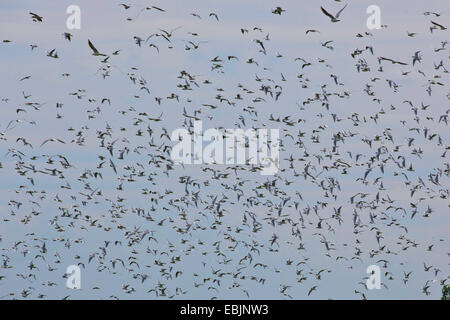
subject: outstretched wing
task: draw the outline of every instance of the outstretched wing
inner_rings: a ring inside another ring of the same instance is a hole
[[[335,17],[328,12],[321,6],[321,11],[331,19],[335,19]]]
[[[44,140],[40,146],[41,147],[48,142],[52,140],[50,139],[46,139],[45,142]]]
[[[181,26],[179,26],[175,28],[170,31],[170,35],[171,34],[175,31],[183,27]]]
[[[444,30],[448,29],[442,25],[437,23],[433,21],[431,21],[432,24],[436,26],[437,26],[443,30]]]
[[[339,10],[337,14],[336,13],[336,18],[338,18],[341,12],[347,7],[348,3],[340,10]]]
[[[34,13],[30,12],[30,15],[33,17],[31,18],[38,20],[36,21],[42,22],[42,17]]]
[[[165,10],[161,8],[154,6],[152,6],[152,8],[162,12],[165,12]]]
[[[91,49],[92,49],[95,54],[99,54],[98,50],[97,50],[89,39],[88,40],[88,44]]]

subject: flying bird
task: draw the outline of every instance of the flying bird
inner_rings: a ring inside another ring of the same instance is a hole
[[[39,14],[36,14],[31,12],[29,13],[32,17],[32,20],[35,22],[41,22],[43,21],[43,17],[38,15]]]
[[[322,12],[327,16],[330,18],[331,22],[337,22],[342,21],[338,19],[343,10],[347,7],[348,4],[345,4],[345,6],[337,12],[335,16],[334,16],[324,9],[322,6],[320,7]]]
[[[93,51],[92,55],[97,56],[106,56],[106,54],[100,53],[95,47],[89,39],[88,40],[88,44],[92,51]]]
[[[60,139],[56,138],[50,138],[45,140],[41,143],[40,147],[41,147],[45,144],[49,142],[58,142],[64,144],[66,143]]]

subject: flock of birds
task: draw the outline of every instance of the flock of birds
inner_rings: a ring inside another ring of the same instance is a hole
[[[381,30],[362,29],[354,35],[360,46],[349,51],[336,40],[316,40],[327,33],[318,29],[305,29],[300,36],[324,56],[339,56],[340,67],[354,76],[348,82],[330,58],[301,55],[291,57],[273,44],[272,36],[261,26],[236,26],[234,31],[247,51],[241,55],[231,50],[204,58],[214,50],[214,39],[202,37],[202,30],[189,31],[183,26],[156,28],[148,35],[130,35],[128,44],[148,57],[167,55],[174,50],[205,67],[199,72],[189,65],[168,76],[174,87],[156,88],[157,72],[146,78],[145,67],[129,66],[117,58],[126,55],[126,49],[106,50],[101,38],[83,39],[82,51],[90,52],[97,69],[88,68],[88,76],[101,84],[116,81],[121,85],[111,85],[111,96],[97,96],[95,89],[74,87],[69,93],[56,90],[42,100],[32,82],[34,78],[50,85],[53,80],[38,74],[22,74],[13,80],[17,93],[0,91],[2,110],[14,110],[14,117],[0,119],[0,142],[1,150],[0,295],[3,299],[100,297],[105,298],[267,298],[341,297],[326,291],[347,276],[346,297],[368,298],[366,267],[374,263],[382,269],[382,290],[399,290],[406,285],[418,297],[437,296],[449,277],[448,249],[449,202],[448,123],[450,115],[447,66],[450,53],[447,40],[446,13],[426,12],[422,15],[423,29],[404,32],[404,41],[427,34],[429,46],[412,53],[378,49],[374,44],[390,27],[384,24]],[[274,176],[261,176],[259,165],[175,165],[170,155],[173,144],[170,128],[182,127],[192,132],[195,119],[223,129],[227,120],[236,128],[280,128],[280,169]],[[15,44],[13,39],[3,39],[3,46],[14,46],[28,55],[43,56],[42,64],[61,59],[68,71],[72,62],[62,54],[62,46],[71,46],[78,35],[74,32],[64,32],[57,47],[40,50],[40,43]],[[128,24],[147,19],[146,14],[163,19],[168,10],[161,5],[144,7],[124,2],[115,8]],[[322,24],[339,28],[352,4],[330,5],[315,8]],[[73,263],[82,269],[82,290],[74,291],[65,288],[66,268]],[[224,21],[219,12],[187,12],[184,18],[219,25]],[[35,29],[46,23],[46,16],[37,11],[28,13]],[[73,74],[84,74],[84,70],[76,68],[55,77],[69,85]],[[291,12],[289,8],[274,7],[266,15],[280,19]],[[427,237],[428,227],[444,226],[444,233]],[[250,70],[248,83],[236,76],[237,69]],[[357,98],[362,99],[358,111],[349,107]],[[79,119],[68,115],[75,108]]]

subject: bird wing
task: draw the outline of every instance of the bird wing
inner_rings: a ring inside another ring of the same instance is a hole
[[[117,170],[115,165],[110,158],[110,164],[114,172],[117,174]]]
[[[175,28],[170,31],[170,35],[171,34],[175,31],[181,28],[183,26],[179,26]]]
[[[30,16],[31,14],[33,18],[39,20],[37,21],[42,21],[42,17],[41,17],[38,15],[34,13],[30,12]]]
[[[52,140],[51,139],[47,139],[39,146],[41,147],[48,142]]]
[[[98,54],[99,52],[88,38],[88,43],[89,47],[93,50],[94,53]]]
[[[169,32],[165,31],[167,30],[159,29],[161,31],[165,33],[167,34],[165,35],[170,35]]]
[[[335,19],[335,17],[328,12],[321,6],[321,11],[331,19]]]
[[[169,42],[171,43],[170,39],[165,35],[164,34],[160,34],[160,36],[161,36]]]
[[[437,23],[433,21],[431,21],[432,24],[439,27],[443,30],[448,29],[442,25]]]
[[[155,6],[152,6],[152,8],[160,11],[165,12],[165,10]]]
[[[338,18],[341,12],[347,7],[348,3],[340,10],[339,10],[337,14],[336,13],[336,18]]]

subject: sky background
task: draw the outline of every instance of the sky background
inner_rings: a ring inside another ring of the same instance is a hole
[[[279,287],[290,286],[285,292],[295,299],[361,299],[360,290],[369,299],[439,299],[441,294],[440,281],[449,276],[448,234],[450,229],[448,197],[439,197],[448,191],[448,156],[444,154],[450,132],[446,124],[437,120],[449,110],[448,73],[434,67],[441,61],[448,67],[449,49],[436,51],[449,36],[448,30],[430,30],[430,19],[446,26],[450,12],[450,3],[443,1],[349,1],[339,23],[332,23],[320,12],[321,5],[334,14],[347,2],[325,1],[135,1],[127,11],[116,1],[1,1],[0,6],[0,128],[0,249],[10,268],[0,268],[0,298],[23,298],[23,290],[30,291],[29,299],[44,293],[45,298],[100,299],[115,297],[145,299],[166,298],[147,292],[162,282],[177,299],[247,299],[244,288],[252,299],[286,299]],[[283,142],[279,176],[265,177],[244,167],[236,174],[225,165],[177,167],[168,175],[148,161],[156,154],[149,151],[133,152],[137,146],[148,146],[148,125],[155,131],[155,144],[172,144],[159,135],[185,126],[184,110],[191,116],[197,109],[204,128],[259,128],[280,129]],[[321,201],[330,203],[319,215],[326,218],[342,205],[343,224],[330,220],[335,232],[317,229],[317,214],[306,215],[301,240],[308,250],[298,250],[299,240],[292,236],[289,224],[272,225],[263,218],[276,215],[275,205],[288,196],[292,197],[282,214],[298,222],[299,212]],[[129,173],[126,167],[141,164],[146,176],[153,175],[154,181],[136,178],[135,182],[120,179],[108,165],[109,154],[96,137],[111,126],[106,142],[117,140],[116,151],[127,146],[130,150],[123,161],[115,158],[120,177]],[[367,186],[361,183],[370,158],[379,146],[386,146],[391,154],[396,145],[403,145],[398,153],[414,166],[414,173],[399,169],[390,161],[382,175],[377,165],[370,174]],[[340,183],[337,200],[327,196],[322,188],[301,175],[309,161],[315,176],[322,171],[321,165],[331,165],[338,158],[355,165],[345,175],[339,170],[324,171],[322,178],[335,177]],[[203,185],[199,190],[190,185],[188,198],[198,190],[203,203],[182,208],[191,223],[200,226],[181,236],[174,227],[185,226],[171,200],[185,196],[185,185],[178,182],[180,176],[189,176]],[[354,229],[352,196],[359,192],[368,193],[365,200],[373,202],[378,191],[384,200],[388,195],[402,211],[388,210],[386,201],[373,211],[379,215],[375,225],[370,225],[369,209],[360,210],[362,225]],[[46,169],[58,166],[46,163],[46,155],[63,154],[72,165],[61,178],[26,171],[22,176],[17,168],[19,159],[10,153],[11,148],[24,152],[23,163]],[[195,287],[205,277],[215,278],[213,270],[236,273],[249,250],[243,243],[261,244],[260,255],[254,252],[252,265],[241,272],[249,277],[236,287],[227,275],[221,283]],[[358,134],[339,143],[339,155],[318,165],[315,155],[332,148],[333,134],[346,131]],[[68,265],[83,262],[81,290],[67,290],[63,276]],[[374,263],[382,267],[382,290],[364,290],[366,268]],[[236,192],[225,187],[238,183],[237,177],[249,181],[241,187],[245,200],[261,191],[260,203],[252,207],[236,200]],[[81,30],[66,29],[66,8],[73,3],[81,7]],[[380,6],[382,29],[368,30],[366,8],[374,4]],[[216,218],[207,206],[217,194],[227,212],[216,229],[211,228]],[[127,232],[149,230],[159,242],[145,241],[127,247]],[[170,30],[180,26],[169,42],[157,36],[139,48],[132,37],[145,39],[160,29]],[[257,234],[242,224],[243,214],[253,211],[264,225]],[[105,241],[122,240],[123,246],[108,245],[106,259],[88,262],[89,255],[100,251]],[[65,209],[72,213],[78,210],[98,221],[96,227],[82,218],[75,220],[60,215]],[[259,90],[262,84],[283,87],[277,102]],[[279,178],[278,187],[287,194],[279,196],[256,187]],[[169,273],[184,272],[180,277],[168,279],[161,275],[161,269],[170,267],[171,256],[182,256]],[[429,129],[443,140],[442,146],[414,132],[411,128]],[[379,249],[373,226],[382,231],[385,250],[372,258],[368,252]],[[152,204],[141,192],[144,187],[159,194],[174,192]],[[192,90],[181,90],[186,81],[179,77],[182,70],[194,76],[199,86],[192,85]],[[89,38],[102,53],[112,55],[106,63],[93,56],[87,43]],[[317,101],[301,104],[324,92],[329,93],[329,111]],[[83,204],[86,183],[103,194]],[[79,178],[88,169],[102,171],[103,179]],[[303,150],[285,135],[295,135],[305,131]],[[383,62],[383,73],[376,57],[387,57],[409,64],[405,66]],[[153,222],[139,216],[134,208],[152,209]],[[231,174],[223,180],[214,179],[206,167]],[[317,233],[323,233],[336,249],[327,252]],[[293,127],[268,119],[289,116],[296,122]],[[411,198],[410,189],[420,178],[427,184]],[[368,63],[371,72],[358,72],[356,67],[359,57]],[[445,171],[438,186],[429,182],[429,174]],[[226,264],[215,252],[217,240],[230,261]],[[116,258],[123,259],[128,267],[112,269],[110,261]],[[423,62],[412,67],[412,55],[420,49]],[[361,140],[378,136],[382,138],[371,148]],[[38,145],[51,136],[68,142]],[[301,268],[308,279],[298,284],[296,270]],[[32,22],[30,11],[45,17],[42,23]],[[223,60],[221,69],[212,70],[214,56]],[[352,51],[373,47],[374,55],[367,50],[353,59]],[[405,99],[419,109],[419,124]],[[425,263],[441,270],[437,275],[422,268]],[[280,246],[269,246],[273,233],[278,234]],[[235,249],[228,247],[230,233],[239,242]],[[381,175],[386,191],[371,183]],[[404,271],[413,271],[407,286],[402,282]],[[34,146],[32,150],[16,140],[22,136]],[[107,159],[103,169],[97,170],[100,154]],[[325,268],[320,281],[307,272],[315,272]],[[199,44],[198,49],[185,50],[189,40]],[[430,80],[444,85],[433,85],[431,97],[426,91]],[[216,100],[217,93],[236,104],[232,105]],[[354,127],[351,115],[367,120]],[[267,279],[264,285],[248,279],[252,276]],[[49,58],[46,53],[55,48],[60,58]],[[420,158],[409,153],[419,146],[423,152]],[[423,294],[422,287],[430,280],[430,295]],[[411,220],[412,203],[418,205],[418,214]],[[264,41],[266,54],[261,53],[256,39]],[[277,6],[287,10],[280,15],[270,13]],[[399,87],[396,93],[385,80],[393,80]],[[256,107],[257,115],[244,112],[249,105]],[[333,39],[333,51],[320,44]],[[44,241],[48,252],[36,258]],[[291,155],[299,161],[291,169],[288,159]],[[412,185],[406,186],[401,172],[406,172]],[[63,32],[73,33],[73,41],[64,40]],[[394,144],[384,138],[387,130],[393,135]],[[310,136],[317,133],[321,143],[312,143]],[[410,136],[415,138],[413,149],[406,147]],[[434,210],[429,218],[422,216],[429,206]],[[361,259],[352,259],[358,247],[362,252]],[[85,140],[82,146],[76,143],[78,132]],[[257,262],[269,265],[266,269],[252,267]],[[142,90],[138,80],[144,80],[149,92]],[[146,120],[145,112],[151,119],[162,115],[160,122]],[[391,223],[392,219],[406,227],[408,232]],[[154,266],[155,259],[167,263],[164,267]],[[303,68],[298,56],[312,64]],[[143,10],[154,5],[166,11]],[[36,111],[26,102],[41,103]],[[31,260],[40,270],[27,269]],[[371,83],[372,97],[363,91]],[[441,13],[439,17],[423,14],[428,11]],[[363,154],[359,165],[354,164],[358,153]],[[150,276],[143,284],[137,274]],[[140,267],[128,264],[134,256]],[[306,295],[312,286],[318,286],[314,294]],[[414,249],[405,239],[419,243]],[[128,295],[124,285],[136,289]],[[166,98],[177,93],[180,101]],[[9,201],[23,202],[19,209]],[[20,278],[32,272],[36,278]],[[220,21],[208,15],[215,11]],[[242,87],[252,90],[253,94],[244,93]],[[218,105],[214,110],[201,104]],[[338,86],[330,75],[338,75]],[[148,248],[159,251],[156,255],[148,252]],[[310,28],[321,32],[306,34]],[[421,103],[431,106],[421,111]],[[390,261],[385,268],[380,259]],[[251,58],[259,64],[245,63]],[[295,198],[299,191],[304,201]],[[34,186],[26,177],[34,177]],[[156,224],[166,218],[163,227]],[[122,209],[120,218],[113,215]],[[241,27],[250,31],[242,35]],[[68,183],[72,189],[60,188]],[[100,103],[106,97],[111,103]],[[187,293],[178,294],[176,287]],[[159,105],[154,97],[162,97]],[[297,210],[294,200],[301,202]],[[418,33],[410,38],[407,32]],[[333,114],[342,121],[333,121]],[[45,199],[36,199],[45,192]]]

